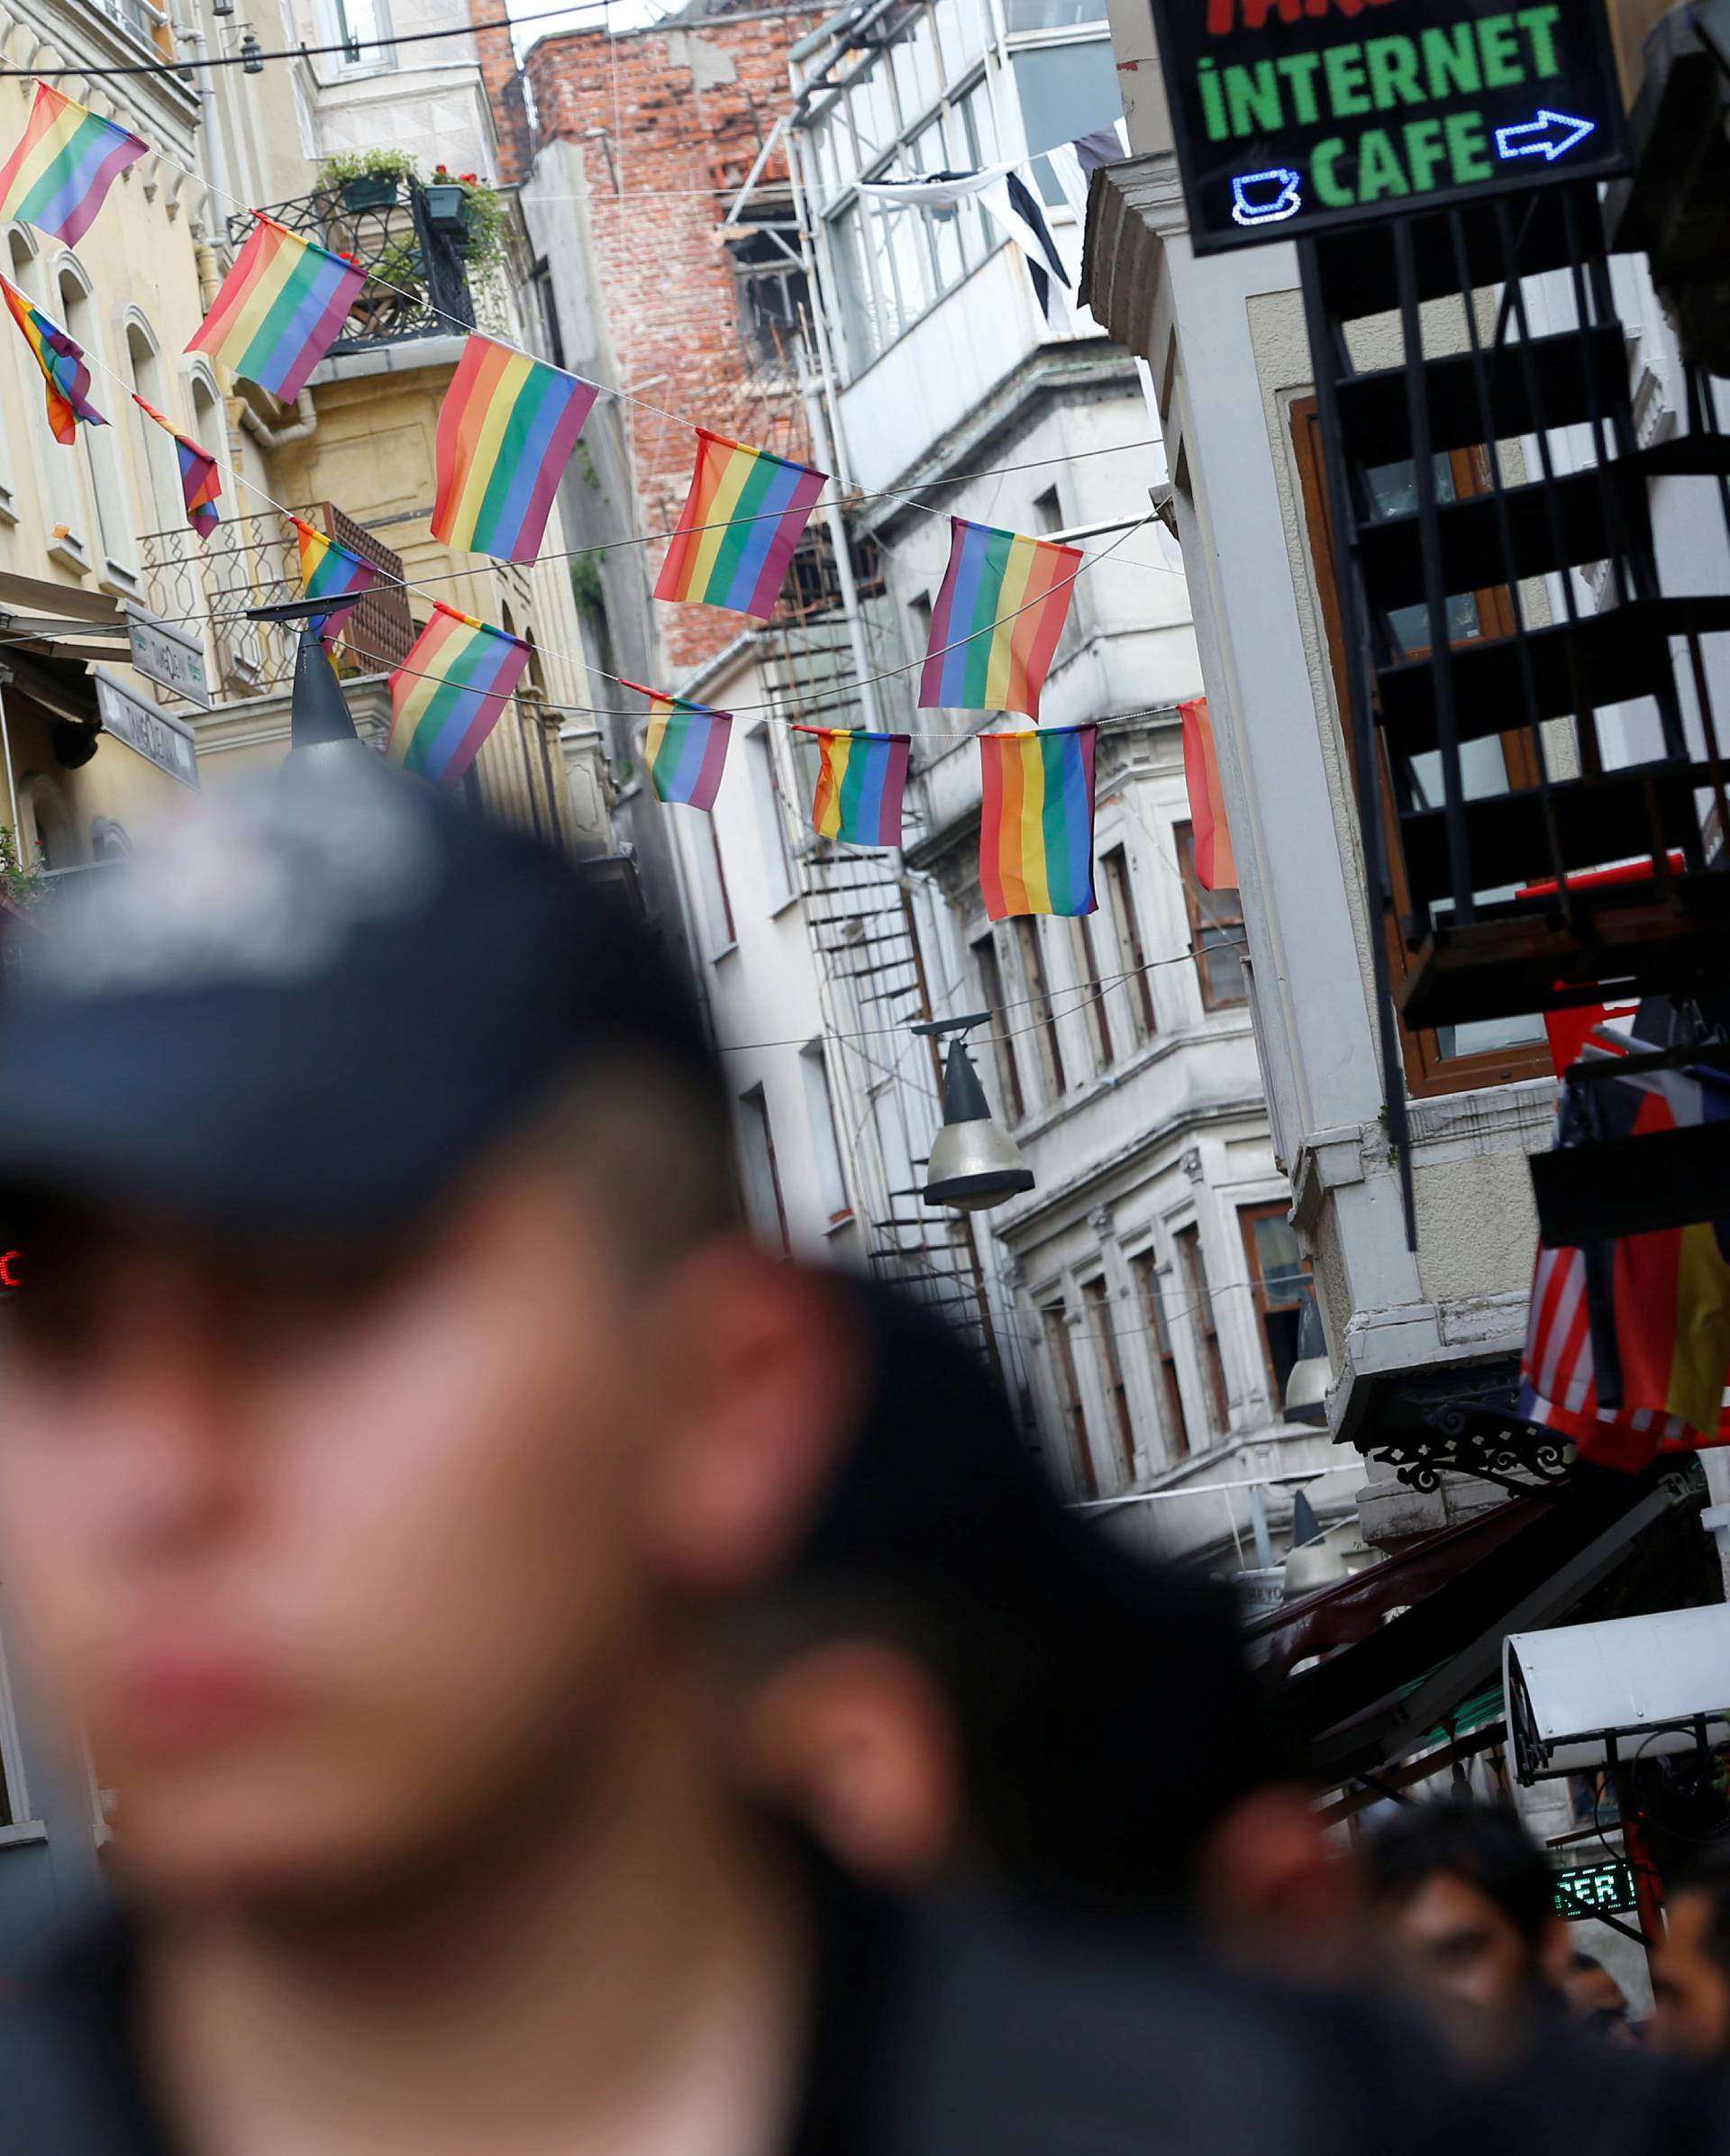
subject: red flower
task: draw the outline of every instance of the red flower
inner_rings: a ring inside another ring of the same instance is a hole
[[[473,172],[458,176],[460,184],[469,186],[478,185],[477,177]]]

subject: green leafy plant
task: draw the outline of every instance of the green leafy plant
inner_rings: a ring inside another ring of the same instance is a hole
[[[17,834],[10,825],[0,824],[0,887],[14,905],[26,908],[35,905],[45,896],[49,887],[45,875],[40,868],[27,864],[23,856]]]
[[[321,169],[321,184],[333,187],[358,178],[392,177],[413,179],[418,176],[418,161],[414,153],[397,149],[378,149],[335,154],[323,161]]]
[[[479,180],[474,173],[453,175],[442,164],[435,167],[431,185],[460,186],[466,198],[466,243],[463,251],[470,270],[479,271],[502,259],[505,210],[503,200],[497,190]]]
[[[569,569],[573,597],[580,613],[597,614],[604,606],[604,596],[600,563],[605,554],[582,554],[572,559]]]

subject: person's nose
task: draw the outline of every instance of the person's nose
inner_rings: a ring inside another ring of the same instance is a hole
[[[198,1330],[173,1324],[152,1333],[136,1332],[107,1352],[95,1397],[86,1397],[86,1432],[96,1441],[82,1448],[91,1474],[101,1478],[93,1493],[110,1543],[134,1560],[176,1560],[230,1523],[242,1499],[246,1471],[241,1376]]]

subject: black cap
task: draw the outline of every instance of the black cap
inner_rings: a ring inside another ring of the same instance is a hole
[[[562,1077],[607,1059],[666,1066],[718,1100],[713,1061],[694,1005],[648,936],[552,851],[436,795],[419,782],[356,757],[338,770],[288,772],[271,788],[199,804],[131,860],[85,874],[15,935],[0,1003],[0,1187],[141,1210],[235,1235],[359,1234],[396,1229],[437,1201],[474,1159],[536,1109]]]

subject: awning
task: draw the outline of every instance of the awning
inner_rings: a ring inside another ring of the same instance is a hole
[[[60,659],[87,662],[125,662],[129,647],[128,621],[121,605],[113,596],[0,570],[0,637],[10,650],[33,651]]]
[[[1569,1618],[1637,1557],[1636,1544],[1657,1543],[1664,1559],[1653,1582],[1641,1584],[1618,1607],[1590,1609],[1587,1615],[1630,1614],[1625,1603],[1642,1601],[1649,1586],[1653,1607],[1708,1597],[1707,1569],[1716,1569],[1716,1552],[1697,1522],[1706,1494],[1698,1469],[1691,1461],[1628,1477],[1585,1466],[1576,1469],[1562,1494],[1547,1501],[1520,1500],[1504,1509],[1522,1515],[1498,1542],[1387,1622],[1281,1687],[1281,1697],[1307,1746],[1314,1771],[1325,1785],[1378,1770],[1425,1747],[1461,1707],[1499,1678],[1502,1642],[1507,1633],[1540,1628]],[[1349,1586],[1379,1585],[1373,1571]],[[1398,1607],[1397,1592],[1381,1607]]]

